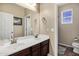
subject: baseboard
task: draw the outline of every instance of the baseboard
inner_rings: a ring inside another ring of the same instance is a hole
[[[52,56],[52,55],[48,53],[48,56]]]
[[[59,43],[58,44],[60,45],[73,48],[73,46],[67,44]]]

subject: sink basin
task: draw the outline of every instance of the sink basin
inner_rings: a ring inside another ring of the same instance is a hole
[[[15,39],[17,39],[17,43],[30,43],[35,42],[35,39],[38,39],[33,36],[28,36],[26,37],[20,37]]]
[[[17,41],[17,42],[13,44],[12,45],[10,40],[0,40],[0,48],[8,47],[9,46],[14,45],[12,46],[17,46],[22,45],[22,46],[26,44],[27,43],[29,45],[33,43],[38,42],[41,40],[42,36],[45,37],[47,37],[43,35],[39,35],[38,38],[35,38],[32,34],[31,36],[27,36],[15,38]],[[43,37],[43,39],[44,39],[44,38]],[[37,40],[38,40],[38,41],[37,42]]]
[[[0,41],[0,48],[9,47],[7,46],[16,45],[23,45],[27,43],[28,45],[36,42],[40,41],[41,39],[45,39],[46,37],[46,40],[48,36],[42,34],[38,35],[38,38],[35,38],[33,35],[21,37],[14,38],[17,40],[17,43],[11,44],[11,41],[9,39],[1,40]],[[38,40],[39,41],[37,41],[37,40]]]

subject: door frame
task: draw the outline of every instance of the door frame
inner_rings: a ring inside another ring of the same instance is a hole
[[[55,42],[54,40],[55,44],[55,51],[54,55],[57,56],[58,56],[58,5],[55,5],[55,11],[56,9],[55,18]]]
[[[31,18],[31,14],[28,14],[28,15],[24,16],[24,36],[27,36],[27,28],[26,30],[27,26],[27,21],[26,23],[27,17],[29,17],[30,15],[30,20]]]

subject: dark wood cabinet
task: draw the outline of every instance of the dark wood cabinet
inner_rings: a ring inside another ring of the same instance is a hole
[[[49,40],[47,40],[41,43],[41,56],[46,56],[49,52]]]
[[[40,44],[35,44],[37,45],[32,46],[32,56],[40,56]]]
[[[40,56],[40,48],[35,49],[37,50],[32,51],[32,56]]]
[[[49,52],[49,40],[47,40],[42,42],[38,44],[37,44],[25,49],[15,53],[10,55],[11,56],[46,56]]]
[[[30,56],[31,54],[31,48],[26,48],[28,49],[25,49],[15,53],[10,55],[11,56]]]
[[[46,56],[48,53],[48,45],[45,45],[41,47],[41,56]]]

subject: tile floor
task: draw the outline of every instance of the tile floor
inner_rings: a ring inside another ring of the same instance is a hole
[[[79,56],[79,54],[73,52],[73,48],[61,46],[59,46],[58,51],[58,55],[61,56]]]

